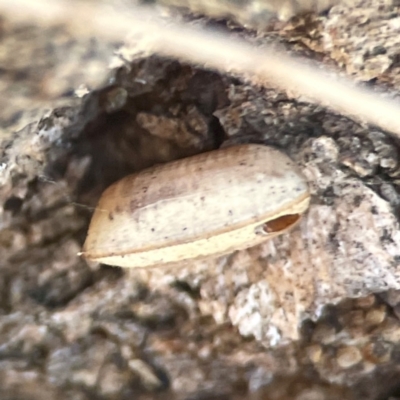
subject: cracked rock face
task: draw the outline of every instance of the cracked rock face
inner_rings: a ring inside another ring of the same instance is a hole
[[[136,53],[135,43],[127,41],[119,50],[119,60],[108,81],[99,78],[97,69],[77,70],[76,75],[65,81],[65,68],[55,69],[50,98],[61,99],[62,107],[14,120],[9,117],[26,103],[3,109],[2,120],[8,121],[2,141],[0,176],[0,386],[9,398],[83,399],[172,398],[181,399],[241,398],[290,399],[379,399],[397,395],[400,327],[399,316],[399,190],[398,143],[376,127],[370,128],[283,93],[246,84],[238,77],[227,76],[168,60]],[[257,247],[215,259],[168,268],[124,270],[87,263],[78,257],[92,211],[103,188],[126,174],[154,165],[219,147],[223,142],[234,143],[246,142],[265,143],[285,151],[301,168],[309,183],[312,196],[311,208],[296,229]],[[321,50],[321,35],[333,35],[335,26],[345,29],[338,15],[354,12],[352,6],[335,6],[325,17],[315,17],[312,34],[306,19],[289,22],[281,32],[264,32],[259,40],[283,42],[294,53],[304,44],[335,59],[327,50]],[[90,54],[95,65],[109,65],[113,43],[104,43]],[[390,5],[385,4],[376,18],[382,26],[394,27],[386,19]],[[91,82],[86,94],[77,87],[80,80]],[[391,69],[392,90],[396,92],[396,69]],[[68,84],[83,97],[68,97]],[[78,61],[83,49],[71,45]],[[354,10],[359,16],[371,6]],[[42,42],[52,35],[40,34]],[[350,58],[354,51],[344,46]]]

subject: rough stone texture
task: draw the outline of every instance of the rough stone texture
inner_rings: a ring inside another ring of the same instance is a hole
[[[61,26],[45,32],[36,26],[15,26],[4,20],[1,45],[4,95],[0,116],[2,131],[0,182],[0,392],[3,398],[58,399],[301,399],[394,399],[398,395],[400,340],[399,214],[399,186],[398,143],[377,128],[361,125],[290,95],[246,84],[237,77],[225,76],[154,56],[144,58],[135,53],[135,44],[127,42],[119,50],[118,59],[112,58],[113,43],[84,42],[64,35]],[[309,181],[314,200],[299,228],[261,246],[214,260],[166,269],[124,270],[87,263],[78,257],[92,209],[105,186],[134,170],[218,147],[226,139],[230,142],[252,141],[281,147],[300,165]],[[397,5],[386,2],[363,2],[354,7],[336,6],[325,16],[301,16],[273,31],[264,31],[257,40],[283,43],[290,50],[347,72],[360,80],[387,85],[396,96],[398,75],[395,63]],[[367,53],[378,44],[386,49]],[[107,81],[109,62],[115,67]],[[364,67],[355,61],[361,57],[367,60]],[[21,47],[28,53],[17,56]]]
[[[1,76],[1,91],[0,138],[6,138],[24,127],[31,122],[39,119],[49,110],[66,105],[71,106],[75,95],[80,95],[101,85],[105,80],[112,50],[116,48],[116,43],[103,43],[93,38],[88,40],[77,37],[72,37],[66,33],[62,26],[55,26],[45,30],[35,24],[25,25],[14,25],[4,17],[1,20],[1,39],[0,54]],[[77,65],[83,66],[77,69]]]
[[[354,76],[357,80],[368,81],[375,79],[391,85],[398,85],[399,67],[399,41],[400,17],[397,12],[395,0],[365,1],[353,1],[350,14],[348,8],[340,5],[336,7],[328,20],[324,21],[324,34],[321,38],[321,50],[326,53],[340,65],[344,67],[348,74]]]
[[[245,26],[249,26],[255,28],[263,28],[268,20],[272,18],[277,17],[281,20],[285,21],[298,14],[311,11],[316,12],[321,12],[326,10],[331,6],[338,3],[341,0],[242,0],[221,0],[217,1],[207,0],[198,0],[194,1],[188,0],[156,0],[155,3],[169,7],[173,6],[189,10],[194,13],[198,13],[217,18],[227,18],[236,21]],[[142,0],[144,4],[147,0]]]

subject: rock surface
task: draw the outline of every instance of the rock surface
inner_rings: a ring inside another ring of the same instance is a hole
[[[398,396],[400,337],[400,284],[399,187],[398,143],[378,128],[367,126],[330,112],[299,97],[246,83],[237,76],[222,75],[190,65],[135,52],[135,42],[106,43],[69,36],[60,25],[45,31],[37,25],[14,25],[4,16],[0,57],[3,73],[0,79],[4,92],[1,109],[0,220],[0,389],[4,398],[59,399],[244,399],[393,399]],[[308,214],[294,231],[257,247],[214,260],[192,263],[175,269],[125,270],[86,263],[78,257],[92,210],[103,188],[127,173],[217,147],[226,141],[267,143],[282,149],[298,163],[309,181],[313,199]],[[398,5],[382,1],[361,1],[334,6],[325,16],[303,15],[284,23],[273,21],[256,37],[261,43],[279,43],[292,52],[309,58],[397,96],[398,74],[396,53]],[[231,23],[226,29],[233,35],[251,36],[255,34]],[[197,24],[211,23],[206,16],[194,19]]]

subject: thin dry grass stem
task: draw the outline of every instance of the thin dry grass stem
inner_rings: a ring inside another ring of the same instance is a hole
[[[225,73],[232,73],[261,84],[296,93],[340,113],[377,126],[400,138],[400,104],[392,100],[382,98],[378,93],[357,87],[349,80],[329,75],[317,67],[305,64],[303,61],[271,49],[257,47],[236,38],[233,42],[227,34],[209,30],[203,30],[170,21],[167,23],[150,10],[136,7],[125,9],[85,2],[71,2],[60,0],[0,0],[0,11],[12,19],[24,20],[28,22],[34,21],[43,25],[62,23],[69,27],[75,34],[95,36],[101,38],[120,40],[129,33],[137,36],[141,47],[146,54],[154,53],[201,65]]]

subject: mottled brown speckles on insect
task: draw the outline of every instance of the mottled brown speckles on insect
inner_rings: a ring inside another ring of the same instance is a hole
[[[118,204],[115,208],[115,213],[120,214],[122,211],[120,206]]]
[[[250,247],[287,230],[299,220],[301,214],[307,209],[309,202],[308,188],[304,178],[285,155],[274,149],[260,145],[240,145],[157,166],[125,178],[113,185],[101,198],[92,220],[82,254],[87,258],[111,265],[126,267],[143,267],[160,265],[160,261],[171,263],[229,253],[239,249]],[[101,210],[113,210],[113,225]],[[264,226],[264,232],[255,232],[256,228]]]

